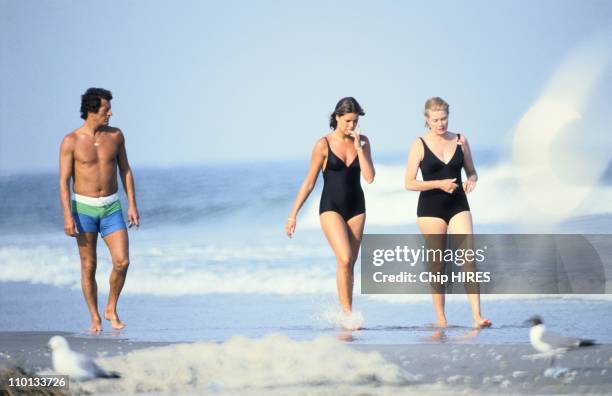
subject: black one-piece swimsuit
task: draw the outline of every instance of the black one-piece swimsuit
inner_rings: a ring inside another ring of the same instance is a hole
[[[365,200],[363,191],[360,182],[361,171],[359,166],[358,155],[348,167],[332,150],[326,137],[328,149],[327,163],[323,172],[324,184],[320,202],[319,214],[328,211],[333,211],[339,213],[346,222],[353,217],[365,212]]]
[[[434,217],[441,218],[448,224],[451,218],[458,213],[470,210],[466,195],[464,191],[461,176],[461,171],[464,161],[464,156],[461,145],[457,144],[454,154],[448,163],[445,163],[436,156],[429,148],[423,139],[421,138],[424,148],[424,157],[420,164],[420,168],[422,175],[424,181],[450,179],[456,178],[455,182],[459,187],[451,194],[439,189],[434,189],[420,192],[417,210],[417,217]],[[458,135],[457,142],[459,141],[460,135]]]

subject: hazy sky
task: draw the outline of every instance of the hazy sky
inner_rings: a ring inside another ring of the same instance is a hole
[[[220,161],[307,158],[316,139],[327,131],[328,116],[342,96],[355,96],[367,112],[360,125],[371,140],[374,153],[405,152],[413,138],[423,132],[422,105],[429,96],[443,96],[451,105],[450,129],[466,132],[475,148],[498,147],[542,90],[566,54],[602,29],[612,26],[612,2],[604,0],[494,1],[357,1],[349,2],[307,1],[68,1],[0,0],[0,71],[3,91],[0,97],[0,170],[55,169],[61,137],[81,124],[79,116],[80,95],[91,85],[109,89],[114,93],[112,125],[123,128],[132,165],[166,165]]]

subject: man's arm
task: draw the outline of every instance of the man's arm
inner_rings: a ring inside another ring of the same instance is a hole
[[[139,226],[139,215],[136,204],[134,180],[133,175],[128,160],[125,145],[125,139],[123,133],[120,132],[120,137],[118,153],[118,164],[120,175],[124,189],[126,193],[129,205],[127,214],[128,216],[128,222],[130,226],[134,225]]]
[[[59,164],[59,183],[60,201],[63,213],[64,221],[64,230],[67,235],[72,236],[76,236],[78,232],[76,224],[72,216],[72,213],[70,199],[70,181],[73,175],[74,159],[74,139],[71,135],[67,135],[63,140],[60,147]]]

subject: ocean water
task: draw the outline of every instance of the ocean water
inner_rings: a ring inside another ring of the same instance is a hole
[[[322,178],[299,214],[297,232],[292,240],[284,236],[284,223],[307,167],[306,161],[251,164],[228,164],[167,168],[134,168],[142,227],[129,231],[131,264],[119,307],[120,314],[129,327],[120,333],[108,332],[104,334],[139,340],[164,341],[225,340],[235,335],[258,337],[278,331],[296,339],[313,339],[320,335],[331,335],[361,343],[408,343],[437,341],[498,343],[527,341],[524,320],[534,314],[541,314],[550,326],[562,332],[586,334],[601,341],[612,342],[612,335],[603,330],[611,326],[612,300],[608,295],[567,296],[532,296],[510,295],[483,296],[483,313],[494,321],[494,328],[476,333],[470,330],[471,318],[465,296],[449,296],[447,314],[451,327],[442,334],[430,324],[435,320],[429,295],[387,296],[360,295],[358,264],[356,269],[355,308],[363,318],[364,330],[348,334],[337,327],[338,312],[335,279],[335,259],[318,225],[318,207]],[[80,269],[75,240],[63,234],[55,172],[0,175],[0,322],[0,330],[61,330],[81,333],[88,325],[88,317],[80,290]],[[602,172],[602,178],[589,186],[588,195],[560,197],[566,210],[555,217],[545,212],[546,197],[526,199],[510,163],[497,153],[477,152],[480,181],[470,200],[477,233],[612,233],[612,190],[610,172]],[[390,156],[376,162],[377,175],[375,184],[364,186],[368,213],[366,233],[418,233],[414,220],[418,194],[403,190],[404,159]],[[107,295],[111,260],[102,240],[98,241],[98,280],[101,307]]]

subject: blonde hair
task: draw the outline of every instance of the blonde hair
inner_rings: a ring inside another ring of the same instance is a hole
[[[425,102],[425,106],[424,113],[425,117],[429,117],[428,111],[437,111],[441,110],[449,114],[449,104],[440,97],[431,97]],[[424,126],[429,127],[426,121]]]

